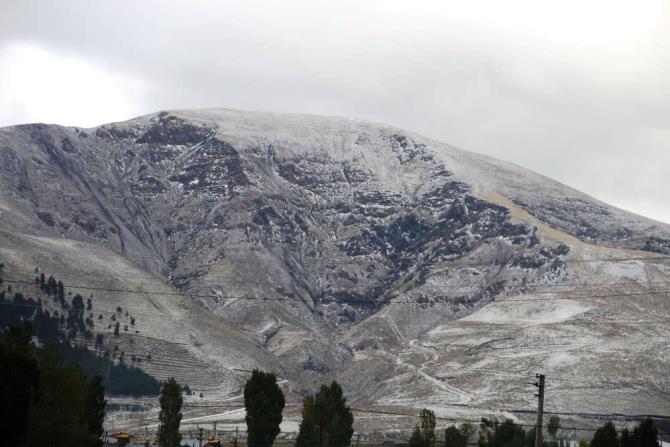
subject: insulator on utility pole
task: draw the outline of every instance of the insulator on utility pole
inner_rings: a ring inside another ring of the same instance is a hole
[[[545,381],[545,375],[540,374],[536,374],[536,378],[540,380],[536,383],[533,384],[538,387],[538,393],[534,396],[538,398],[537,422],[536,426],[535,441],[535,447],[542,447],[542,439],[543,417],[543,405],[544,401]]]

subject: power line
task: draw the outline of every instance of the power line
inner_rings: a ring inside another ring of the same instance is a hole
[[[181,408],[190,409],[221,409],[233,411],[239,411],[246,410],[246,406],[223,404],[194,404],[184,403]],[[415,414],[401,413],[397,411],[369,409],[350,407],[351,412],[383,415],[388,416],[412,418],[420,417]],[[39,404],[52,407],[74,407],[87,406],[87,404],[82,402],[43,402]],[[438,420],[457,422],[473,423],[477,424],[482,422],[482,419],[477,420],[462,418],[439,416],[434,417]],[[610,414],[593,414],[589,416],[601,418],[606,417],[625,417],[633,419],[644,417],[644,415],[631,415],[619,413],[612,413]],[[517,410],[497,408],[483,408],[481,409],[496,412],[525,413],[533,413],[533,410]],[[146,407],[146,404],[131,404],[107,402],[105,407],[133,406]],[[560,427],[565,430],[571,430],[594,431],[596,428],[571,426],[573,427]],[[289,403],[284,406],[285,409],[294,409],[303,408],[303,403]],[[515,425],[523,427],[536,427],[536,424],[515,423]],[[570,414],[582,415],[582,413],[576,413],[546,412],[546,414]],[[670,419],[670,416],[655,415],[654,417],[661,419]],[[157,419],[149,418],[142,418],[143,421],[157,421]],[[150,412],[155,413],[156,410],[140,410],[141,413]],[[208,413],[202,416],[205,417],[210,416]]]
[[[454,323],[496,326],[516,326],[550,324],[563,324],[567,323],[587,325],[614,324],[668,324],[667,320],[636,320],[632,319],[626,320],[605,320],[597,321],[573,319],[569,320],[563,320],[555,322],[537,321],[509,322],[492,322],[488,321],[459,319],[440,322],[418,323],[402,323],[403,326],[412,327],[435,327],[445,323]],[[281,323],[283,322],[271,319],[263,319],[261,320],[253,320],[237,321],[221,320],[225,323],[237,325],[245,325],[255,323],[267,322],[274,323]],[[367,319],[357,323],[358,327],[373,326],[381,326],[385,327],[390,326],[391,322],[381,323],[367,322]],[[31,305],[0,302],[0,305],[18,306],[31,307],[37,309],[37,306]],[[307,320],[303,319],[298,321],[307,322],[318,322],[318,320]],[[169,342],[169,343],[188,345],[185,343]],[[378,316],[373,316],[369,318],[383,318]],[[128,333],[128,335],[136,336],[139,334],[132,334]],[[530,300],[520,300],[524,302]],[[143,336],[140,332],[139,337]],[[156,319],[161,320],[157,316]],[[137,313],[132,314],[137,316]]]
[[[306,302],[302,299],[293,297],[269,297],[229,296],[213,294],[189,294],[185,292],[176,292],[156,290],[123,289],[119,288],[103,287],[97,287],[82,285],[76,285],[69,284],[68,289],[99,291],[111,293],[142,294],[168,295],[171,296],[189,296],[195,298],[210,298],[238,300],[269,301],[281,301]],[[572,300],[638,296],[661,295],[670,293],[670,289],[636,293],[628,293],[597,295],[579,295],[563,297],[535,298],[526,299],[504,298],[498,302],[538,301],[562,299]],[[325,304],[332,303],[351,303],[362,304],[370,302],[376,305],[385,305],[410,304],[417,305],[428,304],[415,301],[402,301],[378,302],[371,299],[365,300],[361,299],[334,298],[324,301]],[[14,280],[5,278],[4,281],[11,283],[31,285],[35,285],[35,281]],[[453,302],[462,303],[464,300],[460,298],[450,300],[444,299],[438,301],[434,301],[433,304],[449,303]]]
[[[519,289],[559,288],[573,287],[571,288],[600,287],[633,286],[646,286],[653,285],[670,284],[670,281],[638,281],[636,282],[583,283],[543,284],[504,284],[505,289]],[[88,282],[106,282],[113,281],[117,282],[127,278],[148,278],[156,280],[152,282],[140,283],[141,284],[155,285],[157,281],[163,281],[161,277],[138,276],[125,276],[111,280],[99,278],[85,278],[82,276],[63,275],[54,273],[56,279],[72,279],[79,280],[84,279]],[[368,283],[352,285],[345,284],[341,285],[330,286],[332,292],[336,292],[340,290],[356,290],[367,291],[372,288],[387,287],[393,286],[392,283]],[[462,286],[434,285],[429,286],[431,290],[477,290],[486,289],[491,284],[478,284],[474,285]],[[532,294],[553,294],[570,293],[570,291],[533,291]],[[30,274],[18,272],[10,269],[12,276],[22,276],[28,278],[35,278]],[[225,285],[226,290],[248,290],[248,287]],[[208,275],[206,285],[211,285],[210,280],[215,281],[216,279]],[[320,289],[327,289],[329,286],[321,286]],[[183,294],[188,295],[188,292],[180,291]],[[96,274],[91,271],[91,275]],[[517,278],[511,278],[512,281]]]

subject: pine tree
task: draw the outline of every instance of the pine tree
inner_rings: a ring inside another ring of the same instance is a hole
[[[179,429],[182,416],[181,409],[183,401],[181,388],[174,378],[171,378],[164,384],[159,401],[161,409],[159,415],[160,424],[158,430],[158,435],[162,447],[179,447],[181,440],[181,436]]]
[[[38,359],[42,378],[39,402],[34,406],[31,415],[31,423],[30,446],[54,445],[55,439],[59,445],[68,446],[97,447],[101,445],[102,423],[104,416],[104,390],[101,379],[88,379],[81,365],[71,361],[65,362],[62,357],[73,349],[69,344],[53,345],[38,349]],[[85,348],[80,349],[87,352]]]
[[[83,298],[80,294],[76,294],[74,298],[72,300],[72,308],[79,312],[77,313],[83,314],[84,306]]]
[[[86,408],[85,415],[87,419],[88,427],[88,432],[90,440],[87,447],[98,447],[102,446],[103,423],[105,414],[104,413],[106,402],[104,398],[105,393],[105,389],[103,385],[103,379],[96,375],[89,382],[88,392],[86,400]]]
[[[248,429],[248,439],[247,443],[249,447],[271,447],[280,430],[280,424],[282,420],[282,413],[285,403],[284,396],[278,384],[274,373],[265,372],[254,369],[251,377],[246,383],[244,390],[244,397],[246,412],[246,421]]]
[[[628,428],[624,428],[621,432],[620,434],[619,443],[620,447],[635,447],[634,441]]]
[[[50,275],[47,281],[46,287],[46,291],[47,295],[51,296],[58,297],[58,286],[56,280]]]
[[[535,429],[530,429],[527,434],[521,426],[517,425],[512,419],[505,419],[502,423],[484,418],[480,426],[480,430],[479,447],[529,447],[534,445]]]
[[[314,396],[310,396],[304,399],[302,414],[303,419],[300,425],[299,432],[296,442],[296,447],[312,447],[316,446],[329,447],[349,447],[353,433],[353,415],[350,408],[346,404],[346,400],[343,396],[343,390],[337,382],[333,381],[330,386],[322,385],[318,393]]]
[[[616,447],[618,444],[617,433],[615,428],[612,422],[608,422],[602,426],[603,427],[598,428],[594,434],[593,438],[591,442],[591,447]]]
[[[62,282],[60,281],[58,281],[57,286],[57,298],[59,302],[63,303],[65,300],[64,286]]]
[[[556,415],[552,415],[549,420],[547,424],[547,429],[548,433],[552,438],[555,441],[557,433],[560,427],[560,417]]]
[[[469,437],[473,431],[472,425],[466,423],[461,425],[460,427],[452,426],[447,427],[445,431],[445,447],[467,447],[467,442]]]
[[[4,444],[14,446],[23,445],[23,440],[28,431],[31,406],[36,402],[39,395],[40,373],[37,362],[33,355],[30,341],[31,327],[29,323],[25,323],[21,326],[10,326],[0,341],[0,390],[4,393],[0,401],[0,429]]]
[[[633,431],[633,436],[632,434],[634,445],[636,447],[655,447],[659,446],[658,439],[658,434],[657,429],[654,425],[653,421],[649,418],[647,418],[639,424]]]
[[[435,415],[433,411],[427,409],[423,409],[420,414],[420,423],[416,425],[413,433],[410,439],[409,444],[410,447],[433,447],[435,444]]]

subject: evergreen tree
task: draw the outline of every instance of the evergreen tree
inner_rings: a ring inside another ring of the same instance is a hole
[[[452,426],[447,427],[445,431],[445,447],[467,447],[467,441],[473,430],[473,427],[469,424],[462,424],[460,427]]]
[[[115,327],[114,328],[114,335],[117,336],[119,335],[119,332],[120,324],[117,320]]]
[[[487,419],[483,419],[481,424],[479,444],[480,447],[527,447],[534,439],[535,430],[530,430],[528,434],[518,425],[512,420],[508,419],[501,423],[497,421],[492,421]]]
[[[34,406],[30,420],[30,446],[60,445],[90,447],[101,445],[102,421],[104,415],[100,414],[104,408],[104,388],[98,385],[100,379],[92,380],[87,379],[82,368],[78,365],[63,365],[57,345],[52,344],[38,350],[38,359],[41,375],[41,390],[40,401]]]
[[[350,445],[353,429],[353,415],[350,408],[346,404],[346,399],[343,395],[343,390],[337,382],[333,381],[330,385],[322,385],[317,395],[306,397],[303,402],[302,418],[296,443],[296,447],[312,447],[316,446],[329,447],[345,447]]]
[[[280,430],[280,424],[282,420],[282,413],[285,403],[284,396],[278,384],[274,373],[268,373],[254,369],[251,377],[246,383],[244,390],[244,397],[246,412],[246,422],[248,430],[248,439],[247,443],[249,447],[271,447]]]
[[[632,435],[634,444],[635,447],[659,447],[658,438],[658,434],[657,429],[654,425],[653,421],[649,418],[647,418],[639,424],[634,430]]]
[[[548,433],[554,441],[555,441],[557,433],[560,427],[560,417],[556,415],[552,415],[549,420],[547,424],[547,429]]]
[[[72,304],[71,309],[68,310],[67,324],[68,336],[71,338],[75,338],[78,332],[86,332],[86,327],[84,319],[84,305],[82,296],[78,294],[72,299]]]
[[[56,293],[58,301],[62,303],[65,301],[64,285],[63,284],[61,281],[58,281],[57,286],[57,293]]]
[[[420,414],[420,423],[416,425],[409,442],[409,447],[433,447],[435,444],[435,415],[433,411],[425,409],[423,409]]]
[[[80,294],[76,294],[72,300],[72,308],[77,311],[83,314],[84,306],[83,298]]]
[[[37,309],[37,310],[33,318],[33,323],[34,333],[41,342],[54,341],[60,339],[61,335],[58,318],[50,315],[49,311],[42,311],[41,307]]]
[[[596,431],[591,442],[591,447],[618,447],[618,442],[617,433],[615,428],[612,422],[608,422],[605,424],[596,430]]]
[[[620,434],[619,443],[620,447],[635,447],[634,439],[633,438],[628,428],[624,428],[621,432]]]
[[[58,287],[55,279],[54,277],[50,275],[47,281],[46,286],[46,290],[47,295],[51,296],[58,297],[57,290],[58,292]]]
[[[88,421],[88,427],[89,441],[86,447],[98,447],[102,446],[102,440],[104,416],[104,411],[106,403],[104,398],[105,392],[101,376],[94,376],[89,382],[89,387],[86,402],[86,410],[85,414]]]
[[[183,401],[181,388],[174,378],[171,378],[164,384],[159,401],[161,409],[159,415],[160,424],[158,430],[158,435],[162,447],[179,447],[181,440],[181,436],[179,429],[182,416],[181,409]]]
[[[19,326],[10,326],[0,341],[0,430],[5,445],[17,446],[22,445],[28,430],[31,407],[37,402],[40,392],[40,374],[37,362],[33,355],[30,340],[31,329],[29,322]]]
[[[40,284],[40,289],[43,291],[45,291],[45,285],[46,287],[45,281],[45,277],[44,273],[40,273],[40,280],[39,278]]]

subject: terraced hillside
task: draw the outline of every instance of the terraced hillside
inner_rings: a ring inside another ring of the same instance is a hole
[[[236,396],[248,368],[259,366],[277,371],[295,400],[322,381],[337,377],[356,403],[405,407],[431,406],[447,414],[478,413],[533,406],[533,393],[526,384],[538,371],[548,374],[548,409],[571,411],[661,413],[670,406],[669,353],[670,227],[617,209],[558,183],[508,163],[474,154],[395,128],[353,119],[216,110],[164,112],[90,129],[35,124],[0,129],[0,256],[6,260],[6,277],[18,280],[37,266],[66,279],[71,290],[94,290],[100,308],[113,313],[118,306],[137,316],[142,326],[117,338],[125,353],[152,354],[152,361],[140,365],[159,377],[174,375],[207,396]]]

